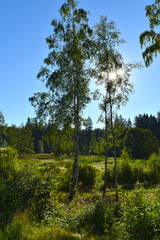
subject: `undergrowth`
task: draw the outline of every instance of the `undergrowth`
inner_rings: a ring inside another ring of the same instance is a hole
[[[33,162],[33,160],[18,160],[16,150],[8,148],[7,152],[2,153],[0,157],[0,169],[1,173],[0,182],[0,240],[40,240],[77,239],[106,240],[114,239],[119,240],[135,240],[139,239],[150,240],[158,240],[160,235],[160,218],[159,214],[160,210],[160,187],[158,184],[160,172],[160,153],[153,154],[145,164],[139,161],[133,161],[127,158],[122,159],[118,159],[118,179],[121,186],[119,184],[119,203],[116,203],[114,189],[107,188],[106,195],[103,199],[102,194],[101,187],[103,183],[102,179],[103,171],[97,170],[93,165],[96,159],[87,161],[80,161],[80,179],[73,201],[68,203],[69,189],[71,178],[72,165],[71,161],[62,159],[51,162],[51,161],[38,160]],[[108,188],[114,183],[114,165],[110,163],[108,169]],[[134,183],[134,188],[127,189],[122,186],[128,183]],[[147,181],[152,184],[143,184]],[[100,164],[104,164],[103,160]]]

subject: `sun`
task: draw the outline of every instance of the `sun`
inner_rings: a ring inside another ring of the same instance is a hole
[[[110,72],[109,75],[109,80],[114,80],[116,77],[116,72]]]
[[[125,74],[124,69],[119,69],[111,72],[110,72],[108,76],[109,76],[109,80],[111,80],[112,81],[117,79],[118,78],[124,77],[122,76]]]

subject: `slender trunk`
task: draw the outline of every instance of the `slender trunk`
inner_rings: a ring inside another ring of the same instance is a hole
[[[118,202],[118,190],[117,175],[117,162],[116,149],[115,138],[113,126],[113,117],[112,106],[111,95],[110,97],[110,110],[111,124],[111,131],[113,138],[114,153],[115,170],[115,183],[116,197],[116,202]]]
[[[107,124],[108,126],[107,121],[107,114],[106,105],[105,107],[105,138],[106,142],[105,149],[105,172],[104,181],[104,185],[103,198],[105,197],[107,185],[107,169],[108,161],[107,157],[108,153],[108,137]]]
[[[73,143],[73,152],[75,155],[75,151],[76,137],[76,116],[74,116],[74,126],[75,126],[74,130]],[[74,96],[74,113],[77,113],[76,112],[76,96]],[[75,114],[75,115],[76,115],[77,114]]]
[[[79,75],[76,76],[78,76],[77,79],[77,83],[76,100],[77,98],[76,107],[76,114],[75,131],[75,139],[74,156],[74,164],[73,168],[72,179],[70,191],[69,200],[72,201],[75,191],[75,188],[78,182],[79,172],[78,156],[79,148]]]

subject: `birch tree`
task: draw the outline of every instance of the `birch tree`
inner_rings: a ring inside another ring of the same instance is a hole
[[[118,191],[117,168],[116,143],[113,122],[113,117],[114,110],[119,109],[121,105],[125,105],[129,98],[129,94],[133,92],[133,85],[130,81],[131,72],[135,68],[140,66],[136,63],[131,63],[125,64],[121,54],[118,52],[117,48],[120,44],[124,43],[124,40],[120,39],[120,32],[117,30],[114,22],[108,22],[107,17],[101,17],[100,22],[96,26],[97,41],[96,43],[98,50],[96,59],[94,76],[95,76],[97,84],[103,86],[105,90],[101,94],[101,99],[100,108],[104,114],[105,132],[106,143],[105,152],[105,172],[104,189],[103,196],[105,196],[107,183],[107,161],[108,139],[108,126],[110,126],[112,136],[113,136],[114,157],[115,167],[115,181],[116,197],[116,201],[118,201]]]
[[[67,0],[61,7],[59,11],[61,19],[52,21],[53,30],[53,34],[46,39],[48,46],[51,51],[48,56],[44,61],[46,66],[41,68],[38,74],[38,78],[45,82],[45,84],[47,91],[40,93],[36,93],[30,100],[32,104],[36,109],[37,117],[45,119],[49,116],[52,120],[60,129],[72,125],[74,128],[74,163],[70,194],[70,199],[72,200],[74,194],[74,190],[78,181],[78,176],[79,172],[78,165],[79,133],[80,123],[82,118],[81,114],[86,105],[90,101],[89,94],[89,80],[88,71],[86,62],[89,61],[93,51],[93,45],[91,39],[92,31],[88,24],[88,12],[83,9],[77,7],[77,2],[73,0]]]
[[[121,57],[119,53],[115,50],[116,45],[117,45],[124,42],[124,40],[120,39],[119,34],[120,36],[120,32],[116,29],[115,23],[112,21],[108,22],[108,21],[107,17],[105,17],[101,16],[99,23],[96,24],[95,29],[96,36],[97,55],[96,53],[95,68],[93,74],[96,79],[96,83],[103,86],[104,88],[104,93],[98,93],[102,100],[99,106],[103,113],[104,113],[105,135],[105,170],[104,187],[103,196],[105,196],[107,184],[107,166],[108,162],[107,158],[108,150],[108,135],[109,119],[109,98],[108,94],[109,82],[109,73],[114,69],[112,68],[117,68],[121,67]],[[100,119],[102,120],[103,118],[101,115]]]
[[[145,47],[145,48],[142,54],[146,67],[150,66],[151,62],[152,64],[153,62],[154,57],[158,57],[157,56],[160,52],[160,32],[158,31],[160,24],[160,0],[155,0],[155,3],[148,5],[145,7],[146,13],[146,17],[148,17],[150,25],[150,29],[143,32],[140,36],[140,40],[141,48]]]

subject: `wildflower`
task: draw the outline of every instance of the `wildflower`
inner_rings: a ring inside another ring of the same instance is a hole
[[[136,183],[138,186],[140,183],[138,179]]]
[[[61,205],[64,206],[64,203]]]

